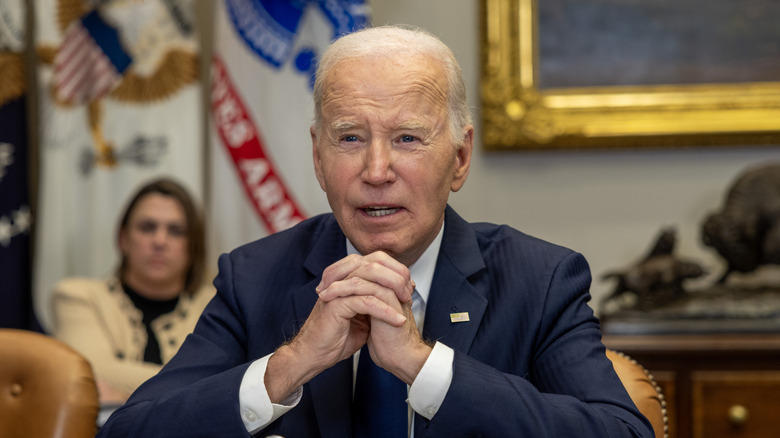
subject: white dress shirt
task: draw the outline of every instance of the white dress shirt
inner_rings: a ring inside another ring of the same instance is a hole
[[[415,412],[430,420],[435,415],[444,399],[451,383],[454,354],[453,350],[441,343],[437,342],[417,377],[409,388],[408,401],[410,407],[408,424],[410,437],[414,436],[412,425]],[[303,388],[300,387],[279,404],[271,403],[263,381],[268,361],[272,353],[253,362],[244,374],[239,391],[239,400],[242,420],[248,432],[253,433],[265,427],[296,406],[302,397]],[[426,307],[443,233],[443,224],[436,238],[417,261],[410,268],[410,274],[416,286],[413,296],[412,310],[418,329],[422,331]],[[348,240],[346,242],[348,255],[359,253]],[[356,371],[360,351],[353,358]]]

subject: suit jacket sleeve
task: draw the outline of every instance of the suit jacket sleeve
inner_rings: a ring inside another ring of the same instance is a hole
[[[569,252],[554,267],[549,278],[545,280],[543,270],[530,274],[544,293],[531,293],[519,302],[494,296],[468,353],[456,350],[453,365],[453,380],[443,403],[431,422],[417,415],[416,437],[464,436],[503,437],[509,436],[582,437],[652,437],[652,428],[632,403],[605,355],[598,324],[588,304],[590,276],[587,264],[581,255]],[[532,297],[537,295],[544,297],[537,303]]]

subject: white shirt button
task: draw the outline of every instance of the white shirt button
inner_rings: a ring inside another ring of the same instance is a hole
[[[257,420],[257,415],[252,411],[248,409],[244,409],[243,413],[244,417],[245,420],[249,422],[253,422]]]

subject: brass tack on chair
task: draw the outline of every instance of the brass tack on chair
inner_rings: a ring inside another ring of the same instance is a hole
[[[21,385],[17,383],[13,383],[15,384],[10,385],[10,394],[12,397],[16,397],[20,396],[23,391],[23,389]]]

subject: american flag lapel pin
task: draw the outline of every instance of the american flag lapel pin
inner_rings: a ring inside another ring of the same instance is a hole
[[[459,312],[457,313],[451,313],[450,316],[451,323],[466,322],[470,321],[469,317],[469,313],[467,312]]]

